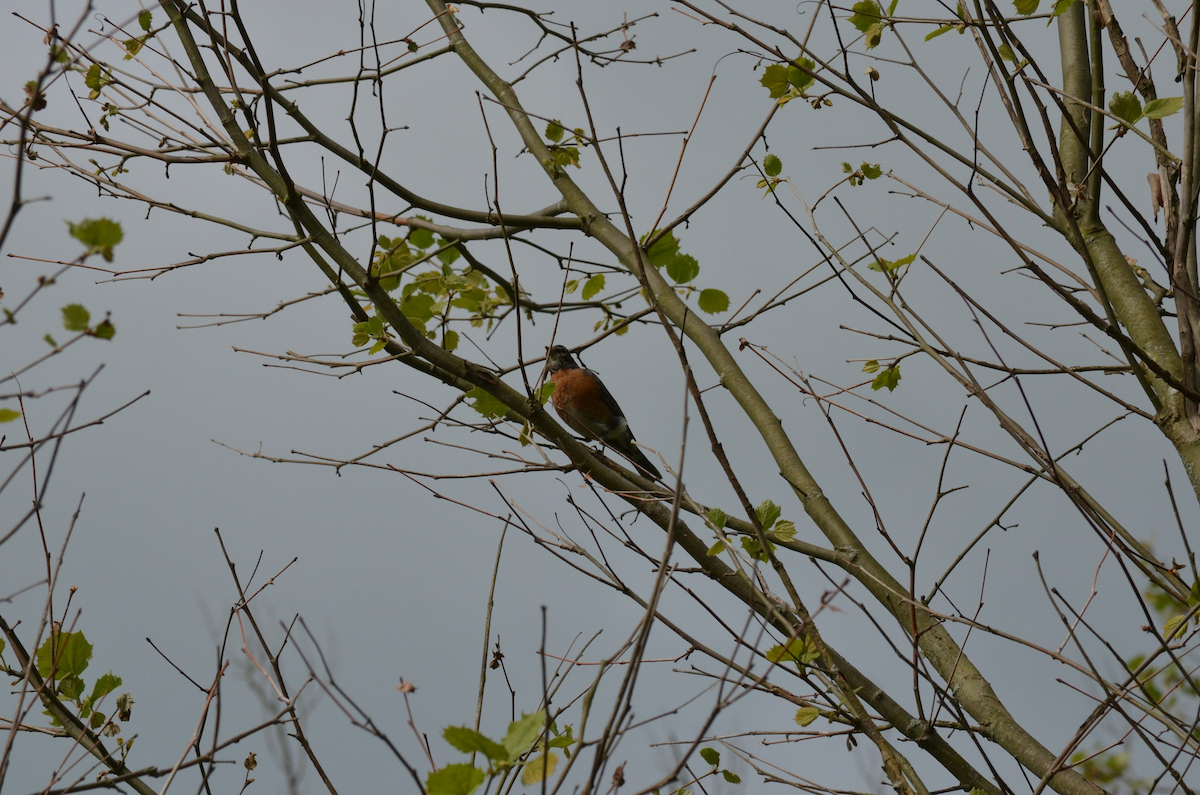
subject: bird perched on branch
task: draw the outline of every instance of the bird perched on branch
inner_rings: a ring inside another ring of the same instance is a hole
[[[556,385],[551,399],[559,415],[567,425],[584,436],[611,447],[655,480],[661,480],[661,474],[634,443],[634,438],[625,416],[616,401],[595,372],[578,366],[568,349],[560,344],[548,349],[547,365],[550,381]]]

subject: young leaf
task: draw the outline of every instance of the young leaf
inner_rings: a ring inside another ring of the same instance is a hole
[[[1033,14],[1037,11],[1039,4],[1039,0],[1014,0],[1014,7],[1018,13],[1024,16],[1029,16]]]
[[[20,412],[5,408],[0,408],[0,423],[4,423],[11,422],[17,419],[21,416]]]
[[[925,41],[929,41],[955,28],[953,25],[943,25],[925,36]]]
[[[522,784],[529,786],[539,783],[544,779],[549,779],[553,774],[556,768],[558,759],[557,755],[552,752],[546,752],[526,762],[521,777]]]
[[[763,172],[769,177],[776,177],[782,172],[782,162],[777,156],[770,154],[763,159]]]
[[[697,277],[700,271],[699,265],[695,258],[685,254],[680,254],[671,261],[666,267],[667,274],[672,280],[678,284],[685,284],[691,281]]]
[[[86,246],[88,255],[100,253],[106,261],[113,262],[113,248],[123,240],[123,232],[120,224],[106,218],[98,219],[85,219],[77,224],[68,222],[70,235]]]
[[[849,22],[859,31],[865,33],[871,28],[880,22],[883,17],[882,9],[875,0],[861,0],[852,7],[853,13],[849,18]]]
[[[467,399],[472,401],[471,405],[478,413],[487,418],[497,418],[504,417],[508,410],[504,403],[480,387],[476,387],[466,394]]]
[[[719,540],[711,546],[706,552],[706,556],[711,557],[718,555],[725,551],[725,545],[724,541]]]
[[[874,373],[878,371],[880,367],[879,361],[875,360],[869,360],[863,365],[862,371],[868,373]]]
[[[443,348],[448,351],[453,351],[458,347],[459,341],[459,335],[456,331],[448,329],[444,331],[443,338]]]
[[[915,259],[916,253],[914,253],[902,258],[892,261],[880,258],[875,262],[869,263],[868,268],[878,272],[892,272],[904,266],[912,263]]]
[[[647,251],[650,264],[659,269],[671,261],[679,254],[679,242],[673,233],[668,233],[653,244]]]
[[[581,298],[586,301],[590,300],[604,288],[605,284],[605,278],[604,274],[596,274],[589,278],[583,287],[581,294]]]
[[[706,512],[706,518],[718,529],[722,529],[726,526],[727,516],[725,512],[717,508],[713,508]]]
[[[564,136],[565,130],[560,120],[552,120],[547,126],[544,133],[547,140],[556,143],[562,140]]]
[[[885,387],[891,392],[897,387],[901,377],[900,370],[898,365],[893,365],[879,372],[872,383],[872,389],[876,391]]]
[[[470,795],[485,779],[484,771],[472,765],[466,764],[454,764],[444,766],[436,772],[431,772],[427,778],[425,787],[428,795]]]
[[[709,314],[713,314],[727,311],[729,307],[729,298],[723,291],[709,288],[701,291],[698,301],[699,308],[704,312]]]
[[[149,32],[152,22],[152,12],[148,10],[142,10],[138,16],[138,21],[139,25],[144,32]]]
[[[407,239],[410,244],[420,249],[425,249],[431,247],[434,243],[434,236],[432,232],[426,229],[420,228],[412,229]]]
[[[544,711],[539,711],[525,715],[520,719],[510,724],[508,731],[502,743],[507,750],[511,761],[515,761],[533,745],[546,726],[546,716]]]
[[[722,770],[722,775],[726,782],[733,784],[737,784],[741,783],[741,778],[728,769]]]
[[[107,318],[93,329],[93,335],[99,339],[110,340],[115,336],[116,328]]]
[[[542,384],[539,396],[540,403],[544,405],[552,396],[558,384],[548,381]]]
[[[769,500],[765,500],[755,508],[755,512],[758,519],[763,530],[769,530],[775,523],[781,513],[781,508]]]
[[[819,709],[815,707],[802,707],[796,712],[795,721],[798,725],[803,727],[809,725],[817,719],[820,715]]]
[[[716,750],[710,747],[705,747],[700,750],[700,755],[706,763],[714,767],[718,766],[720,763],[720,753]]]
[[[1131,124],[1135,123],[1143,116],[1143,111],[1139,98],[1131,91],[1114,93],[1109,103],[1109,110],[1115,116]]]
[[[1143,109],[1143,114],[1146,118],[1159,119],[1172,115],[1180,110],[1183,105],[1183,97],[1169,97],[1167,98],[1160,98],[1147,102]]]
[[[816,68],[816,64],[812,60],[800,57],[795,60],[804,68],[802,69],[792,65],[788,65],[786,70],[789,84],[797,89],[801,94],[815,81],[812,73]]]
[[[1001,43],[998,49],[1001,59],[1011,62],[1016,62],[1017,58],[1010,46],[1006,43]]]
[[[760,81],[763,86],[767,88],[772,99],[779,99],[790,90],[791,84],[789,80],[787,68],[782,65],[774,64],[766,67]]]
[[[64,328],[68,331],[79,332],[85,331],[89,328],[90,314],[87,309],[80,304],[70,304],[63,307],[61,311],[63,319]]]
[[[62,679],[72,675],[77,676],[85,671],[92,656],[94,646],[87,642],[82,632],[64,632],[58,631],[47,638],[37,652],[38,673],[44,678],[49,678],[52,670],[57,678]]]
[[[873,180],[878,178],[883,174],[879,164],[870,164],[865,162],[861,164],[860,169],[859,169],[865,178]]]
[[[447,727],[443,733],[443,737],[451,746],[464,753],[480,752],[493,762],[508,761],[508,750],[502,745],[494,741],[477,731],[466,727]]]
[[[796,529],[793,522],[786,520],[781,520],[776,522],[769,534],[770,540],[787,542],[794,540],[796,533]]]

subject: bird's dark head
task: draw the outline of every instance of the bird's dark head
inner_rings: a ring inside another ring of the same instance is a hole
[[[563,370],[577,369],[577,365],[570,352],[565,346],[560,345],[556,345],[547,349],[547,369],[549,373],[553,373]]]

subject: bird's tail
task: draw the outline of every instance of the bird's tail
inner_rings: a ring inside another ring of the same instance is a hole
[[[637,447],[631,443],[627,449],[619,449],[620,452],[646,474],[650,475],[655,481],[663,479],[661,473]]]

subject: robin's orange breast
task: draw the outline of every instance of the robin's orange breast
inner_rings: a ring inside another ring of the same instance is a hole
[[[604,388],[596,376],[583,368],[557,371],[551,375],[551,381],[557,385],[551,400],[562,418],[577,431],[596,438],[603,438],[606,431],[612,428],[616,419],[604,398]]]

